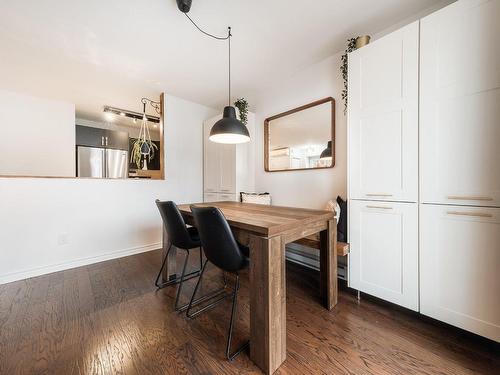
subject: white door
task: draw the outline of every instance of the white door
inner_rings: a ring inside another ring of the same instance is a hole
[[[220,150],[220,169],[219,192],[224,193],[229,193],[236,194],[236,145],[226,144],[219,144]]]
[[[415,22],[368,45],[349,54],[348,158],[349,178],[349,199],[368,199],[417,202],[418,194],[418,76],[419,23]]]
[[[204,124],[204,192],[217,192],[219,188],[220,178],[220,149],[219,145],[209,140],[210,131],[212,127],[215,122],[214,120],[207,120]]]
[[[449,206],[444,206],[421,204],[420,209],[421,244],[420,251],[420,303],[421,313],[500,342],[500,209],[496,208]]]
[[[500,206],[500,23],[500,1],[461,0],[421,20],[420,138],[421,202],[482,206]]]
[[[348,261],[349,269],[349,286],[353,288],[393,303],[418,311],[418,205],[414,203],[395,203],[371,201],[357,201],[351,200],[349,210],[349,232],[350,252]]]

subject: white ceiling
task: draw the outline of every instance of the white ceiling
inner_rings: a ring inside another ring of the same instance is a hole
[[[227,101],[227,43],[213,40],[199,33],[177,8],[175,0],[18,0],[14,1],[0,0],[0,87],[38,95],[62,98],[76,103],[80,114],[91,113],[105,104],[140,111],[139,99],[143,96],[158,96],[162,91],[213,107],[219,107]],[[439,0],[245,0],[194,0],[190,14],[203,28],[214,34],[224,35],[229,24],[233,29],[233,98],[244,96],[252,102],[256,92],[305,67],[344,49],[346,39],[352,36],[376,33],[443,1]]]

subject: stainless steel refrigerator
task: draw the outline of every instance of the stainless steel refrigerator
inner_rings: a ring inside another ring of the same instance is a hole
[[[77,177],[107,178],[122,179],[128,178],[128,151],[124,150],[102,148],[82,146],[77,146]]]

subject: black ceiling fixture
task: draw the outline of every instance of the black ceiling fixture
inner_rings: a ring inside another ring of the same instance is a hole
[[[177,4],[179,9],[181,12],[186,13],[190,11],[192,0],[177,0]]]
[[[190,17],[187,13],[190,11],[192,0],[177,0],[177,4],[179,9],[200,32],[214,39],[228,41],[228,89],[228,104],[223,111],[223,118],[215,123],[211,129],[209,139],[214,142],[219,143],[233,144],[249,142],[250,136],[248,130],[244,124],[237,119],[235,108],[231,104],[231,27],[228,27],[228,34],[224,37],[219,37],[202,30]]]

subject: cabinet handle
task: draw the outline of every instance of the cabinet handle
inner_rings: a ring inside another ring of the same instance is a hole
[[[102,136],[101,139],[101,146],[105,146],[104,136]]]
[[[447,211],[448,216],[449,215],[466,216],[476,217],[487,218],[492,218],[493,216],[492,214],[477,212],[469,212],[451,211]]]
[[[448,196],[447,198],[451,200],[465,200],[484,201],[491,201],[494,199],[490,197],[478,196]]]
[[[378,206],[368,205],[365,207],[375,209],[384,209],[389,210],[393,209],[392,207],[382,206]]]
[[[382,193],[368,193],[364,195],[368,196],[372,196],[377,197],[377,196],[384,197],[390,197],[394,196],[392,194]]]
[[[106,135],[105,140],[105,145],[108,146],[108,138]]]

